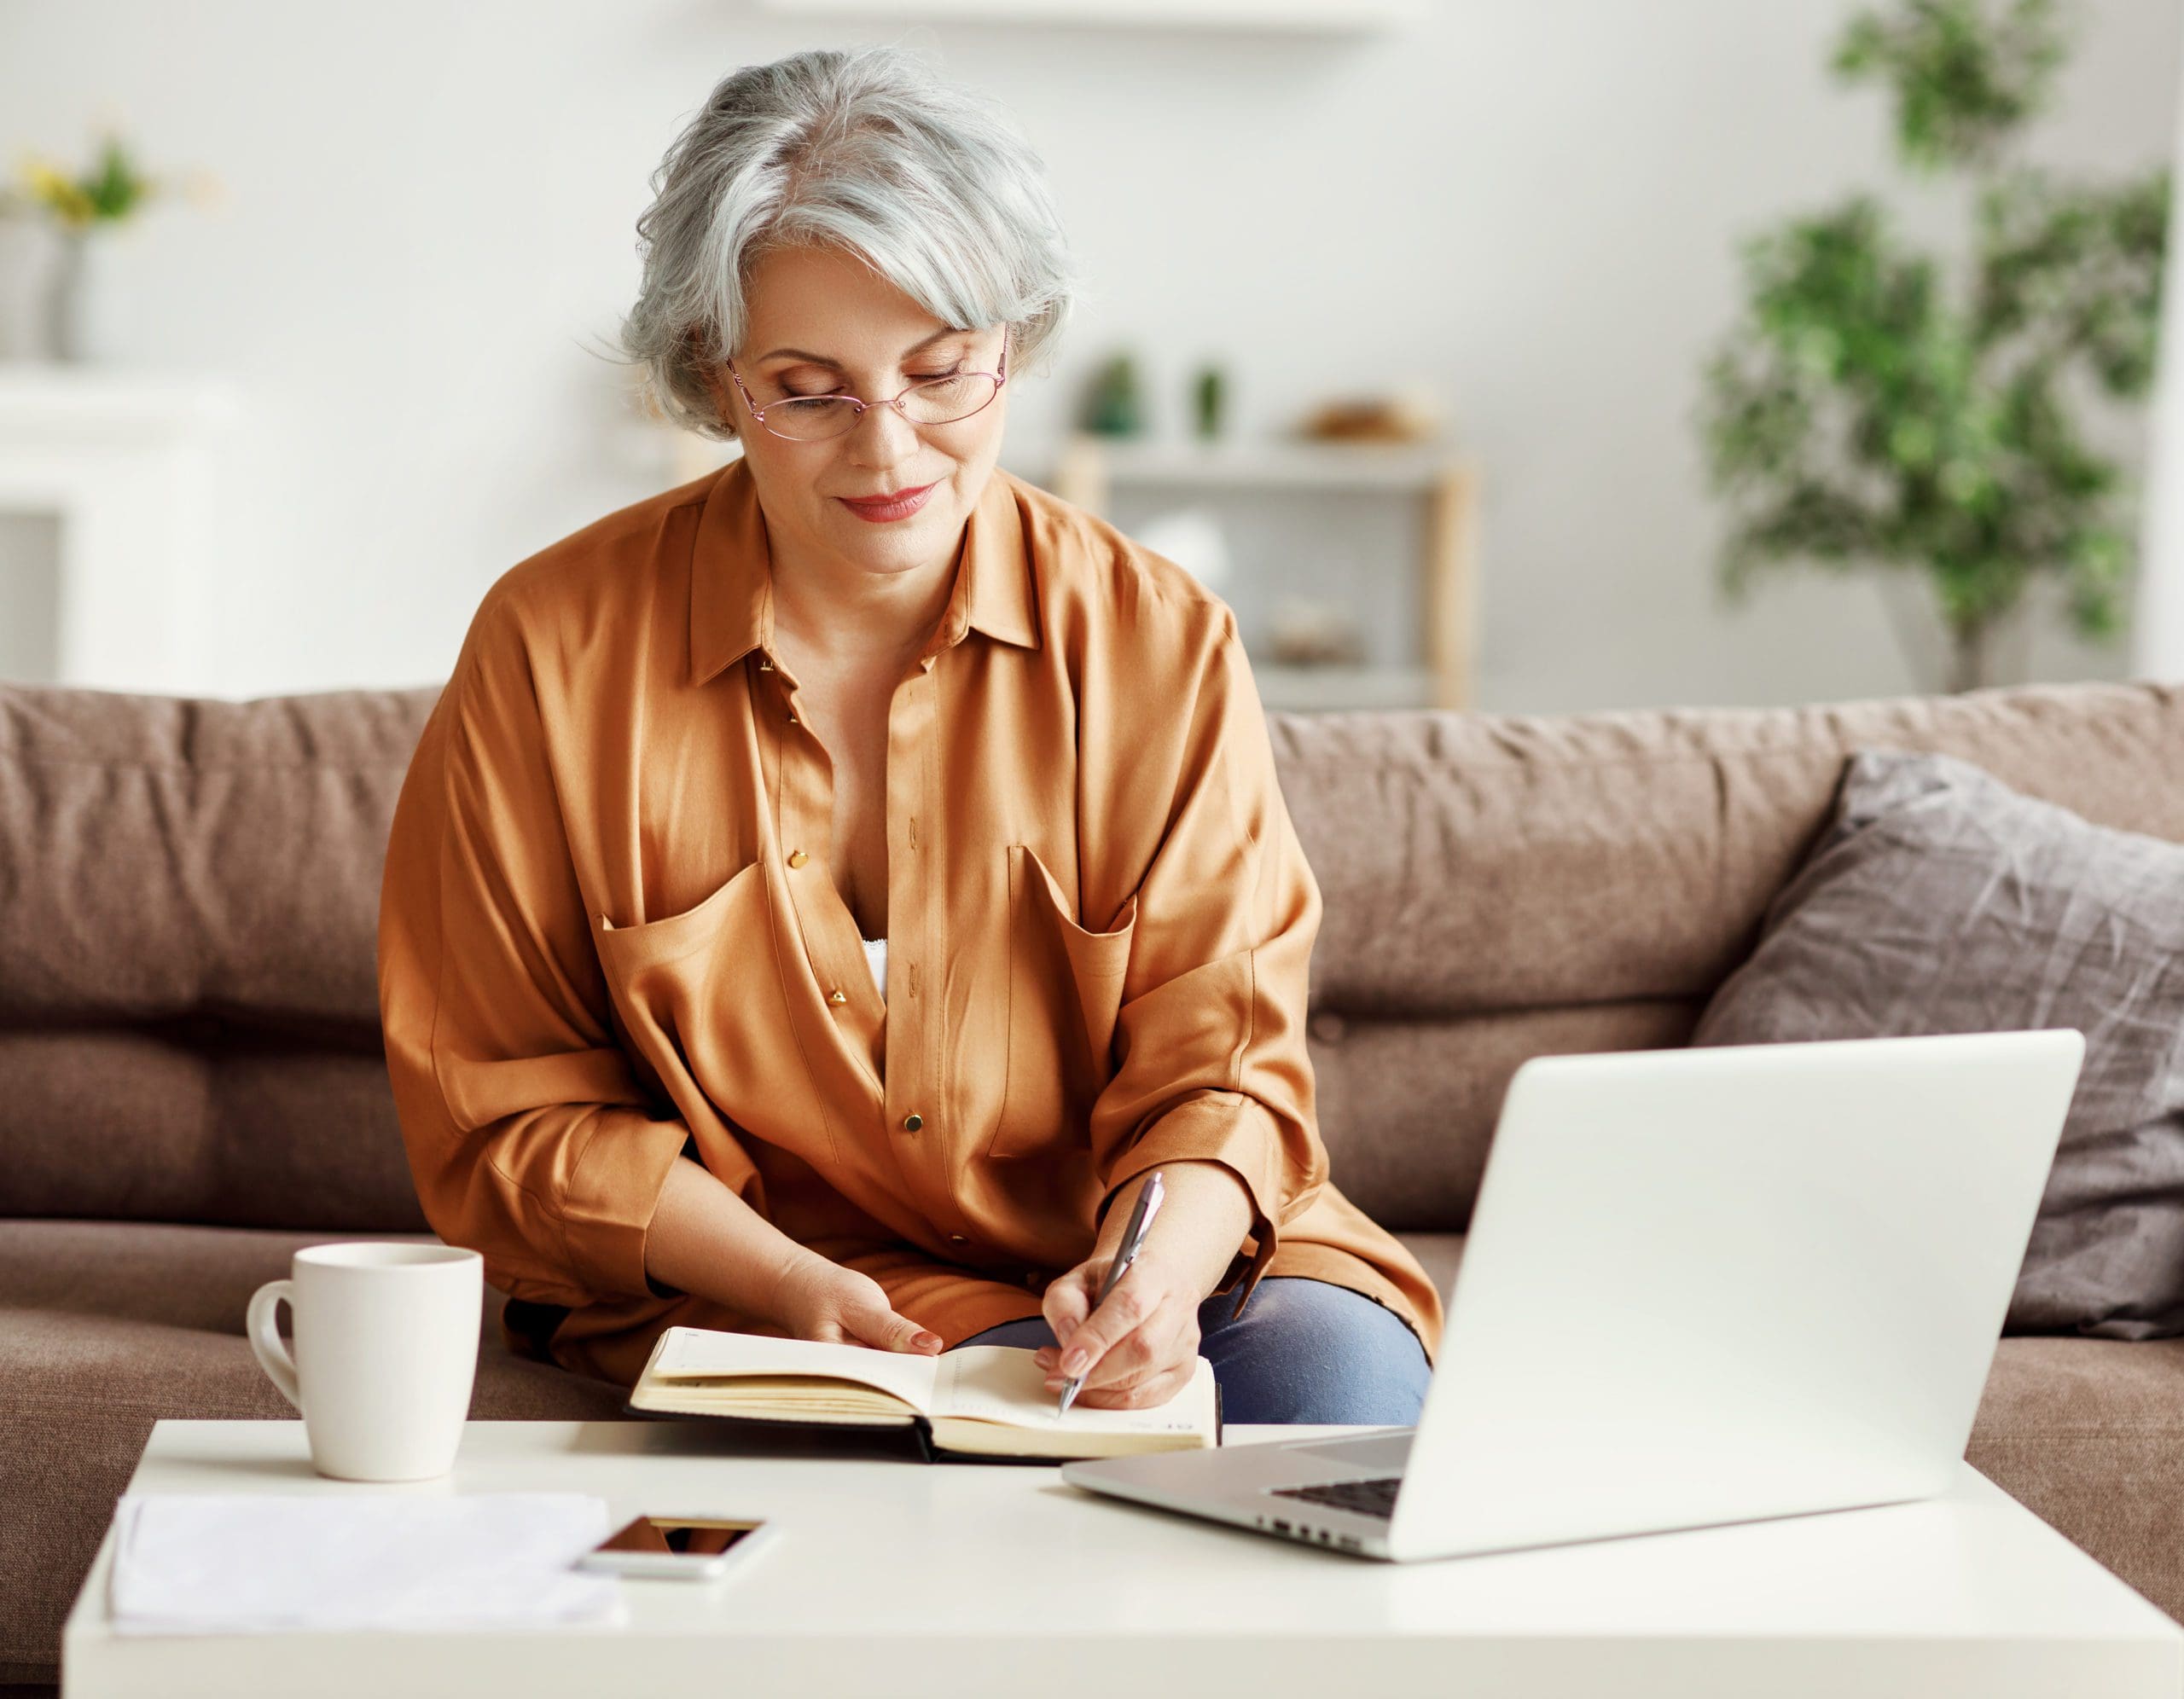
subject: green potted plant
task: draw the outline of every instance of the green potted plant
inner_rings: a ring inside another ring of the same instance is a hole
[[[1959,172],[1967,182],[1973,223],[1960,275],[1898,240],[1877,199],[1867,193],[1742,243],[1746,312],[1707,359],[1699,412],[1714,490],[1728,502],[1732,520],[1717,570],[1730,600],[1740,600],[1761,568],[1809,563],[1830,569],[1905,568],[1926,575],[1947,638],[1949,690],[1993,683],[1992,636],[2037,578],[2059,580],[2077,630],[2111,641],[2123,629],[2136,506],[2117,467],[2088,444],[2067,391],[2079,379],[2117,400],[2138,400],[2152,386],[2169,194],[2165,165],[2121,183],[2070,183],[2018,161],[2013,144],[2047,99],[2067,49],[2053,0],[1900,0],[1855,14],[1840,37],[1831,67],[1841,80],[1879,79],[1893,94],[1897,154],[1914,173]]]

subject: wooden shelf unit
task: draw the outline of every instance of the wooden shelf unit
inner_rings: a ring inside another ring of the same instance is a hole
[[[1320,709],[1414,705],[1459,710],[1472,706],[1476,649],[1476,575],[1478,474],[1475,464],[1443,444],[1401,445],[1275,439],[1237,444],[1113,439],[1079,432],[1054,451],[1048,488],[1089,512],[1107,515],[1117,484],[1178,490],[1214,488],[1409,493],[1426,502],[1419,578],[1420,654],[1415,664],[1362,667],[1254,664],[1268,705]]]

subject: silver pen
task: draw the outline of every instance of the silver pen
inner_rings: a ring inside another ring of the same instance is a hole
[[[1153,1170],[1137,1194],[1119,1249],[1107,1273],[1092,1308],[1095,1313],[1104,1303],[1139,1251],[1165,1191],[1160,1170]],[[1066,1414],[1080,1387],[1083,1377],[1068,1377],[1060,1396],[1058,1417]]]

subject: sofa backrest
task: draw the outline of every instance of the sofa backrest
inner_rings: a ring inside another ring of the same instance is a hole
[[[398,788],[438,690],[333,693],[235,703],[49,688],[0,687],[0,1215],[73,1216],[374,1232],[426,1231],[399,1140],[379,1032],[375,976],[376,910],[386,840]]]
[[[1683,1045],[1713,991],[1753,948],[1767,907],[1825,827],[1849,751],[1861,745],[1942,751],[1976,763],[2012,786],[2107,825],[2184,841],[2184,689],[2143,684],[2082,683],[1792,709],[1696,709],[1539,717],[1417,713],[1269,717],[1286,797],[1325,897],[1310,1023],[1321,1125],[1334,1179],[1357,1204],[1391,1229],[1455,1231],[1465,1227],[1508,1078],[1530,1055]]]
[[[1459,1231],[1466,1223],[1502,1093],[1528,1055],[1682,1044],[1711,992],[1751,948],[1766,907],[1823,826],[1848,751],[1867,745],[1946,751],[2100,822],[2184,841],[2184,691],[2149,685],[2076,684],[1792,710],[1684,710],[1547,717],[1387,712],[1268,716],[1287,800],[1325,896],[1309,1029],[1333,1175],[1354,1201],[1392,1229]],[[370,1232],[424,1230],[404,1158],[380,1047],[375,972],[376,898],[393,800],[437,690],[344,692],[235,703],[0,687],[0,1215],[65,1215]]]

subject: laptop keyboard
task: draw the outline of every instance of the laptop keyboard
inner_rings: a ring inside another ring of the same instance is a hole
[[[1287,1497],[1381,1518],[1391,1517],[1401,1476],[1320,1483],[1301,1487],[1274,1489],[1270,1496]]]

